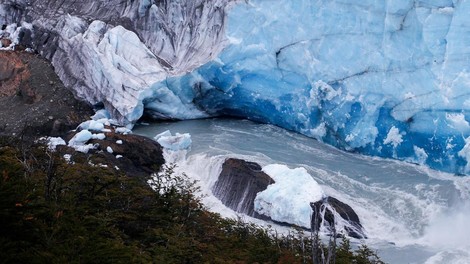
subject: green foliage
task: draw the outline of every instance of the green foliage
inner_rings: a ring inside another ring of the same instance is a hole
[[[51,152],[39,145],[15,147],[0,143],[0,258],[3,263],[311,263],[312,240],[300,229],[286,236],[277,236],[274,231],[238,220],[225,219],[206,210],[197,196],[197,186],[184,175],[175,175],[173,166],[165,166],[153,179],[131,178],[105,161],[92,155],[74,153],[71,163],[66,162],[58,152]],[[361,247],[357,253],[352,253],[347,239],[337,249],[337,263],[383,263],[368,261],[379,257],[366,247]]]

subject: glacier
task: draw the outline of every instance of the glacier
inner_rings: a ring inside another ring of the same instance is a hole
[[[156,118],[187,119],[215,116],[234,116],[277,125],[295,131],[349,151],[425,164],[433,168],[460,174],[470,174],[470,76],[468,72],[470,44],[470,0],[389,0],[383,1],[325,0],[173,1],[118,1],[96,2],[6,0],[0,7],[0,24],[31,23],[33,27],[23,40],[52,62],[62,80],[80,97],[95,105],[102,105],[119,124],[135,123],[145,112]]]
[[[229,44],[216,59],[183,76],[169,78],[154,87],[159,90],[170,90],[181,98],[190,98],[203,111],[212,115],[238,116],[273,124],[295,131],[349,151],[425,164],[437,169],[465,174],[469,172],[470,118],[468,111],[470,106],[470,75],[466,72],[469,64],[467,39],[470,35],[470,20],[466,18],[470,8],[470,1],[360,1],[319,1],[298,0],[294,1],[251,1],[237,5],[229,12],[226,32]]]

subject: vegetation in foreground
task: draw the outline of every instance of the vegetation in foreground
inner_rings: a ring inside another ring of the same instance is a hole
[[[8,143],[2,142],[0,146],[0,259],[2,263],[313,263],[312,253],[316,254],[315,260],[327,263],[326,257],[320,252],[328,252],[328,248],[321,245],[314,249],[312,241],[300,231],[286,236],[277,236],[271,231],[239,221],[226,219],[207,211],[195,195],[195,185],[182,175],[174,175],[172,167],[165,167],[152,184],[155,191],[147,183],[148,179],[126,176],[124,172],[110,165],[107,161],[95,156],[76,153],[67,161],[57,152],[52,152],[40,145],[25,146],[22,142]],[[343,239],[329,263],[382,263],[375,253],[364,245],[353,253],[348,240]]]

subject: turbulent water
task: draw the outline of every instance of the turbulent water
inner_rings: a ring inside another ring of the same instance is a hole
[[[466,226],[470,219],[470,207],[466,202],[470,196],[470,178],[457,176],[432,170],[423,166],[396,161],[363,156],[358,154],[343,152],[312,139],[271,125],[259,124],[244,120],[209,119],[171,123],[159,123],[136,127],[134,133],[152,137],[166,130],[176,133],[190,133],[193,141],[190,151],[184,152],[168,152],[166,158],[177,162],[180,170],[199,180],[204,192],[209,195],[204,201],[212,210],[220,212],[226,216],[235,216],[234,212],[226,208],[212,196],[209,190],[216,180],[225,157],[236,157],[256,162],[263,166],[274,163],[287,165],[291,168],[304,167],[321,186],[326,194],[333,196],[349,204],[358,214],[368,237],[365,243],[378,250],[380,256],[389,263],[470,263],[470,231]],[[355,239],[355,243],[362,242]]]

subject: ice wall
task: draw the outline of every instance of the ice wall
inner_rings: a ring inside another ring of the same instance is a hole
[[[470,166],[465,166],[470,156],[470,117],[468,113],[470,106],[470,76],[467,71],[470,64],[470,18],[470,1],[414,1],[410,0],[392,1],[322,1],[300,0],[260,1],[253,0],[238,5],[229,11],[226,35],[230,43],[216,59],[184,77],[171,78],[160,86],[154,85],[158,89],[170,89],[183,98],[190,97],[199,108],[213,115],[224,114],[240,116],[271,123],[302,133],[347,150],[385,157],[391,157],[429,165],[434,168],[459,173],[469,173]]]
[[[80,96],[93,104],[103,104],[119,123],[135,122],[146,109],[153,117],[183,119],[222,115],[238,116],[275,124],[305,134],[346,150],[426,164],[434,168],[459,173],[470,173],[470,145],[470,76],[467,69],[470,62],[470,0],[464,0],[363,0],[265,0],[231,1],[227,0],[169,1],[144,0],[136,1],[45,1],[5,0],[0,6],[0,24],[27,22],[33,23],[33,34],[24,38],[43,55],[51,59],[62,80]]]

